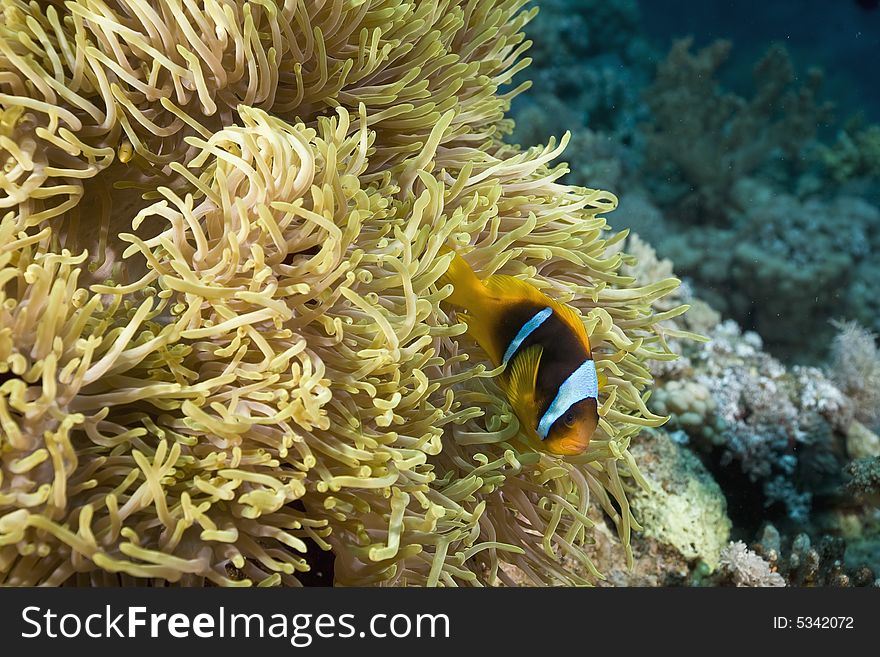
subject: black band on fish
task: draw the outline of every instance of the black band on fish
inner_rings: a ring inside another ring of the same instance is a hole
[[[546,307],[535,315],[524,324],[509,345],[503,357],[502,364],[506,366],[523,342],[547,320],[551,316],[553,312],[550,307]]]

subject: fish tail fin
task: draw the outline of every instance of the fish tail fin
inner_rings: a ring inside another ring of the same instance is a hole
[[[468,310],[472,308],[477,300],[485,296],[485,286],[465,260],[456,252],[447,270],[437,281],[438,288],[450,283],[454,289],[452,294],[444,300],[451,304]],[[444,245],[439,254],[454,253],[452,249]]]

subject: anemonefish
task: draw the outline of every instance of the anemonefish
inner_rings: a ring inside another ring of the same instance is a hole
[[[586,450],[598,423],[598,392],[601,382],[592,357],[589,339],[582,321],[573,309],[550,298],[528,282],[507,275],[497,275],[481,280],[461,256],[456,253],[446,273],[438,282],[438,286],[452,284],[454,291],[445,301],[464,310],[459,316],[466,323],[468,332],[482,348],[496,367],[505,365],[499,381],[527,436],[537,448],[557,455],[576,455]],[[444,247],[443,254],[452,250]]]

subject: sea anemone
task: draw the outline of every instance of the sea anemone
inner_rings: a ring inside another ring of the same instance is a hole
[[[0,224],[0,582],[7,585],[153,583],[295,586],[328,552],[335,584],[479,585],[513,582],[500,563],[520,569],[532,583],[584,583],[601,576],[582,551],[603,511],[616,525],[626,556],[634,522],[625,490],[641,478],[627,446],[641,428],[664,422],[645,406],[651,379],[645,361],[674,358],[664,341],[676,331],[656,326],[686,307],[655,311],[652,304],[678,286],[674,278],[641,286],[619,271],[627,259],[601,215],[617,205],[611,193],[560,184],[565,166],[550,167],[568,141],[522,150],[502,142],[512,125],[503,116],[518,89],[500,91],[524,65],[524,0],[403,1],[80,0],[46,5],[3,0],[0,16],[0,148],[5,159],[0,206],[9,209]],[[599,368],[609,381],[600,394],[600,429],[586,454],[564,459],[530,451],[482,353],[444,303],[451,289],[436,286],[450,259],[440,246],[455,247],[482,276],[503,271],[526,279],[581,311]]]

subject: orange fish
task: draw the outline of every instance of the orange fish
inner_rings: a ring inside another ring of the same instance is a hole
[[[589,339],[581,319],[573,309],[548,297],[528,282],[507,275],[493,275],[483,282],[460,255],[456,253],[446,273],[437,285],[451,284],[455,290],[445,301],[464,310],[463,318],[470,334],[486,353],[495,366],[506,365],[499,378],[500,384],[531,442],[539,449],[557,455],[576,455],[586,450],[598,423],[598,391],[601,382],[592,357]]]

